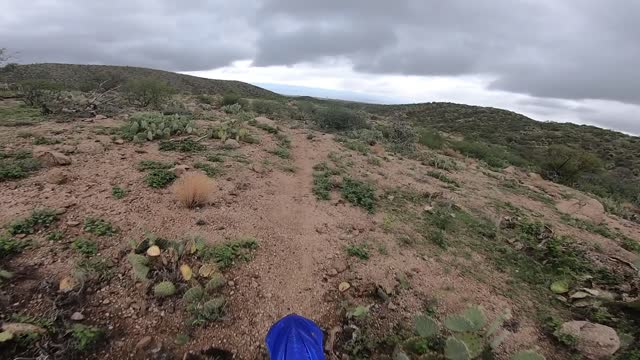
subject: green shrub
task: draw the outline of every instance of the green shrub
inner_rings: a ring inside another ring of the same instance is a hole
[[[454,186],[455,187],[460,187],[459,183],[454,179],[451,178],[445,174],[441,172],[435,171],[427,171],[427,175],[431,177],[435,178],[443,182]]]
[[[175,181],[177,177],[174,172],[169,171],[165,169],[153,169],[147,173],[144,179],[145,183],[150,187],[155,188],[164,188],[168,186]]]
[[[373,213],[375,209],[376,200],[374,187],[370,184],[359,180],[352,179],[346,176],[342,181],[341,192],[344,199],[355,205],[359,206],[367,210],[368,212]]]
[[[111,236],[117,233],[117,229],[114,228],[111,223],[105,220],[99,218],[87,217],[84,222],[84,230],[92,234],[100,236]]]
[[[25,151],[18,151],[11,153],[5,153],[0,151],[0,182],[11,180],[15,180],[27,177],[30,174],[40,169],[41,165],[37,159],[33,158],[31,152]]]
[[[205,260],[212,260],[216,262],[219,268],[223,269],[231,266],[236,259],[247,260],[250,258],[250,251],[256,249],[258,245],[257,241],[253,238],[243,238],[220,245],[210,246],[202,245],[198,251],[198,255]]]
[[[17,220],[13,222],[9,225],[8,230],[11,235],[26,234],[26,235],[35,233],[37,231],[50,226],[59,218],[54,209],[39,209],[33,211],[29,217]]]
[[[501,168],[505,167],[509,164],[520,166],[527,164],[523,159],[516,155],[508,152],[503,148],[476,142],[463,141],[453,142],[452,147],[463,154],[483,161],[492,167]]]
[[[124,86],[124,94],[129,103],[133,105],[145,108],[150,106],[156,108],[160,108],[171,96],[175,91],[169,84],[161,80],[150,78],[129,79]]]
[[[595,155],[583,149],[572,149],[565,145],[552,145],[548,147],[546,161],[541,165],[545,176],[553,180],[565,183],[572,184],[581,176],[588,174],[593,174],[598,172],[603,169],[602,161]]]
[[[167,139],[172,136],[190,134],[195,131],[195,125],[190,117],[178,115],[165,115],[155,112],[139,112],[133,114],[125,125],[120,128],[121,136],[127,140],[137,142],[152,141],[158,139]]]
[[[422,145],[426,146],[432,149],[440,149],[444,147],[445,139],[441,136],[439,132],[432,129],[422,128],[417,131],[417,142]]]
[[[225,113],[230,114],[237,114],[241,112],[242,108],[242,107],[239,103],[235,103],[235,104],[221,106],[223,107],[221,108]]]
[[[202,171],[209,177],[214,178],[220,175],[222,171],[217,167],[208,164],[203,162],[196,162],[193,167]]]
[[[7,257],[21,252],[25,245],[25,243],[15,239],[8,237],[4,235],[0,235],[0,260]]]
[[[61,84],[54,83],[49,81],[33,79],[31,80],[26,80],[19,83],[19,87],[24,101],[28,106],[45,107],[48,102],[55,98],[59,97],[63,87]]]
[[[269,152],[281,158],[285,159],[289,159],[291,155],[290,156],[290,151],[286,148],[279,146]]]
[[[211,96],[203,94],[201,94],[196,97],[196,98],[198,102],[203,104],[212,105],[213,103],[213,99]]]
[[[151,160],[141,160],[138,165],[138,170],[140,171],[144,171],[155,170],[164,169],[166,170],[171,168],[175,165],[174,164]]]
[[[116,199],[121,199],[125,197],[127,193],[127,191],[123,188],[119,186],[113,186],[112,189],[112,196]]]
[[[175,140],[161,141],[159,145],[159,150],[164,151],[175,151],[189,153],[197,152],[206,150],[206,146],[190,138],[186,138],[188,139]]]
[[[224,94],[221,101],[221,105],[224,106],[236,104],[240,100],[240,96],[234,93],[227,93],[225,94]]]
[[[60,143],[60,141],[55,139],[50,139],[43,136],[37,136],[32,140],[32,144],[35,145],[51,145]]]
[[[282,106],[279,102],[271,100],[266,100],[256,99],[251,102],[251,109],[258,114],[270,116],[276,115],[280,110]]]
[[[331,176],[332,174],[331,170],[326,163],[319,163],[314,166],[313,181],[313,187],[312,191],[316,198],[320,200],[330,200],[330,193],[333,187],[331,180]]]
[[[368,248],[366,244],[362,244],[358,245],[347,245],[345,248],[348,255],[351,256],[356,257],[362,260],[368,260],[370,256],[368,250]]]
[[[63,231],[59,231],[53,231],[47,235],[47,240],[52,241],[59,241],[63,239],[65,234]]]
[[[315,117],[315,121],[318,126],[323,129],[334,131],[354,130],[355,129],[364,128],[368,125],[366,120],[362,115],[347,108],[334,106],[329,106],[331,107],[324,108],[316,112]]]
[[[71,330],[71,336],[73,340],[73,348],[78,351],[83,352],[87,351],[94,347],[98,345],[101,340],[103,339],[105,334],[104,331],[96,327],[79,324],[74,324]]]
[[[89,239],[83,238],[77,238],[72,244],[72,248],[77,251],[86,256],[95,256],[98,251],[96,242]]]
[[[391,150],[401,154],[412,154],[415,150],[416,133],[412,126],[403,122],[396,121],[391,124],[391,126],[383,129],[383,135],[391,145]]]

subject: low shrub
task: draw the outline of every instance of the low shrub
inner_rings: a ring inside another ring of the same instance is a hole
[[[188,208],[192,208],[204,205],[209,201],[212,194],[215,190],[215,183],[205,175],[200,173],[189,173],[182,177],[174,186],[174,193],[179,203]]]
[[[72,244],[72,248],[82,254],[86,256],[95,256],[98,251],[96,242],[85,238],[77,238]]]
[[[177,177],[174,172],[169,171],[165,169],[153,169],[147,173],[144,179],[145,183],[150,187],[155,188],[164,188],[174,182]]]
[[[41,165],[37,159],[33,158],[31,152],[27,151],[18,151],[11,153],[0,152],[0,182],[11,180],[15,180],[27,177],[32,173],[40,169]]]
[[[29,217],[17,220],[13,222],[8,226],[8,230],[11,235],[25,234],[26,235],[32,234],[42,229],[50,227],[59,218],[54,209],[39,209],[33,211]]]
[[[189,153],[197,152],[207,150],[206,146],[190,138],[185,138],[187,139],[161,141],[159,144],[159,150],[164,151],[175,151]]]
[[[215,166],[202,162],[196,162],[193,167],[204,172],[208,177],[213,178],[217,177],[218,176],[222,173],[221,169]]]
[[[353,130],[361,128],[366,128],[368,125],[366,120],[362,115],[347,108],[335,106],[329,106],[331,107],[324,108],[316,112],[315,117],[315,122],[320,128],[333,131]]]
[[[367,244],[362,244],[358,245],[348,245],[345,247],[346,251],[349,256],[356,257],[362,260],[368,260],[370,256],[368,249],[369,248],[365,245]]]
[[[417,142],[422,145],[426,146],[432,149],[440,149],[444,147],[445,141],[444,137],[437,131],[432,129],[422,128],[417,131]]]
[[[266,100],[256,99],[251,102],[251,109],[258,114],[270,116],[276,115],[280,110],[282,106],[279,102],[271,100]]]
[[[341,189],[342,196],[348,201],[353,204],[362,207],[372,214],[375,210],[376,199],[374,187],[369,183],[347,177],[345,177],[342,182]]]
[[[131,79],[126,82],[124,89],[125,98],[133,105],[145,108],[148,107],[160,108],[171,96],[175,91],[169,84],[161,80],[150,78],[139,78],[135,79]]]
[[[111,236],[117,233],[117,229],[113,227],[111,223],[103,219],[91,217],[87,217],[84,222],[84,230],[89,233],[100,236]]]

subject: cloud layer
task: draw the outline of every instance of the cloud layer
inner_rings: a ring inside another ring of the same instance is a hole
[[[440,1],[412,0],[383,1],[379,0],[330,0],[309,2],[296,0],[173,1],[165,0],[115,0],[107,2],[76,0],[5,0],[0,16],[0,45],[18,53],[19,62],[61,62],[135,65],[177,71],[195,71],[222,68],[240,60],[251,61],[253,67],[273,67],[306,64],[328,68],[347,63],[353,71],[373,77],[390,75],[457,78],[476,77],[490,79],[485,86],[488,91],[509,92],[552,101],[542,107],[566,103],[553,100],[587,101],[600,107],[605,100],[608,110],[617,103],[631,104],[633,111],[625,104],[614,112],[618,115],[637,114],[635,105],[640,104],[640,72],[634,68],[640,56],[640,27],[636,18],[640,11],[640,1],[628,1],[612,3],[601,0],[495,0],[488,2],[457,0]],[[587,114],[601,113],[601,107]]]

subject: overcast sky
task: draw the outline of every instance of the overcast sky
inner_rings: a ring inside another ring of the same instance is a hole
[[[132,65],[185,72],[201,76],[239,80],[255,83],[292,85],[291,89],[324,88],[378,102],[405,102],[448,101],[506,108],[523,113],[539,120],[569,121],[594,124],[640,135],[640,21],[640,1],[572,0],[503,0],[481,1],[455,0],[402,0],[388,1],[366,0],[232,0],[209,1],[129,0],[92,1],[80,0],[0,0],[0,45],[15,53],[20,63],[51,62]]]

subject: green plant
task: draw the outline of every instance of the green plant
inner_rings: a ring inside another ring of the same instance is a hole
[[[20,253],[26,244],[18,240],[8,237],[4,235],[0,235],[0,260],[14,254]]]
[[[84,258],[78,261],[75,267],[78,271],[78,273],[90,279],[94,279],[99,281],[108,280],[112,278],[113,274],[112,270],[113,264],[109,259],[101,257],[96,256],[89,258]]]
[[[56,211],[51,209],[38,209],[33,211],[29,217],[17,220],[13,222],[8,226],[8,230],[11,235],[26,234],[32,234],[39,230],[46,228],[52,225],[58,218]]]
[[[193,167],[202,171],[208,176],[212,178],[214,178],[220,175],[222,171],[219,167],[213,166],[203,162],[196,162]]]
[[[198,94],[196,98],[197,101],[202,104],[212,105],[213,103],[213,99],[211,96],[204,94]]]
[[[258,114],[261,114],[269,116],[276,115],[280,110],[282,106],[278,101],[256,99],[251,101],[251,109]]]
[[[394,121],[391,126],[383,129],[383,135],[390,143],[390,148],[394,151],[401,154],[412,154],[415,150],[416,133],[412,126],[404,122]]]
[[[198,255],[205,260],[211,260],[215,261],[219,268],[223,269],[231,266],[236,259],[248,260],[251,256],[250,251],[256,249],[258,245],[257,241],[253,238],[242,238],[237,240],[220,245],[210,246],[205,246],[203,243],[198,251]]]
[[[187,152],[192,153],[206,150],[206,146],[190,138],[185,138],[187,139],[175,140],[161,141],[158,148],[162,151],[172,151]]]
[[[117,229],[114,228],[111,223],[103,219],[90,217],[86,217],[84,223],[84,230],[92,234],[100,236],[111,236],[117,233]]]
[[[220,273],[215,273],[207,283],[205,287],[205,288],[208,292],[212,292],[217,290],[224,286],[226,284],[226,280],[222,274]]]
[[[82,352],[86,351],[95,346],[102,340],[105,334],[103,330],[97,327],[84,325],[80,324],[74,324],[71,330],[71,336],[73,340],[73,348],[78,351]]]
[[[41,165],[39,161],[31,156],[31,152],[25,151],[18,151],[11,153],[7,153],[0,151],[0,182],[4,181],[13,180],[24,178],[30,174],[40,169]]]
[[[156,169],[149,171],[144,179],[145,183],[150,187],[155,188],[165,188],[175,181],[177,177],[174,172],[169,171],[165,169]]]
[[[347,245],[345,248],[348,255],[351,256],[356,257],[362,260],[368,260],[370,255],[369,254],[368,248],[366,244],[362,244],[358,245]]]
[[[221,108],[225,113],[230,114],[237,114],[242,110],[242,106],[240,104],[236,103],[234,104],[221,106],[223,107]]]
[[[435,178],[443,182],[451,185],[455,187],[460,187],[460,184],[455,180],[451,178],[445,174],[441,172],[435,171],[427,171],[427,175],[431,177]]]
[[[312,191],[318,200],[330,200],[330,192],[333,187],[331,180],[331,176],[332,172],[326,163],[319,163],[314,166],[313,181],[313,187]]]
[[[125,85],[124,92],[126,99],[133,105],[141,107],[150,107],[160,108],[171,96],[175,90],[167,83],[161,80],[152,78],[138,78],[128,80]]]
[[[52,241],[59,241],[63,239],[65,234],[64,231],[63,231],[55,230],[57,231],[53,231],[47,235],[47,240]]]
[[[163,281],[154,286],[153,291],[155,297],[161,298],[168,297],[174,295],[176,291],[176,287],[175,286],[172,282],[168,281]]]
[[[152,141],[158,139],[167,139],[175,135],[181,135],[190,134],[195,131],[195,126],[190,117],[176,114],[172,115],[166,115],[156,112],[140,112],[132,114],[127,123],[119,129],[124,139],[138,143],[146,141]]]
[[[206,295],[204,291],[201,286],[196,286],[187,290],[183,295],[183,299],[187,304],[191,304],[196,303],[202,300],[205,296]]]
[[[353,204],[361,207],[365,209],[370,213],[374,213],[376,204],[375,189],[371,184],[358,180],[347,177],[345,177],[342,182],[341,191],[343,198]]]
[[[171,168],[175,165],[174,164],[151,160],[143,160],[139,162],[138,166],[138,170],[143,171],[156,170],[160,169],[164,169],[166,170]]]
[[[60,141],[55,139],[50,139],[43,136],[37,136],[32,140],[32,144],[35,145],[51,145],[60,143]]]
[[[266,123],[262,123],[256,122],[252,125],[271,134],[278,134],[279,132],[278,128],[276,127],[274,127]]]
[[[315,121],[318,126],[323,129],[338,131],[358,129],[367,127],[367,121],[362,115],[347,108],[335,106],[331,106],[329,107],[318,110],[315,115]]]
[[[221,100],[221,104],[222,106],[231,105],[238,103],[240,99],[240,95],[234,94],[236,93],[230,93],[230,92],[224,94]]]
[[[278,146],[277,148],[269,152],[281,158],[285,159],[289,159],[291,155],[290,156],[290,151],[286,148]]]
[[[146,280],[150,270],[148,258],[146,256],[134,253],[131,253],[126,256],[128,261],[132,267],[134,275],[137,279],[144,281]]]
[[[422,128],[417,131],[417,142],[422,145],[426,146],[433,149],[441,149],[444,145],[445,141],[438,131],[431,129],[426,128]]]
[[[496,349],[504,340],[506,334],[500,331],[505,320],[510,318],[510,312],[508,311],[497,317],[485,330],[486,318],[481,308],[477,307],[469,307],[463,313],[450,315],[445,318],[444,325],[453,335],[448,337],[445,346],[445,356],[450,359],[471,359],[476,358],[489,349]]]
[[[126,189],[123,188],[119,186],[113,186],[112,189],[112,196],[116,199],[121,199],[125,197],[127,193]]]
[[[77,251],[86,256],[95,256],[98,251],[96,242],[89,239],[83,238],[78,238],[72,242],[72,248]]]

